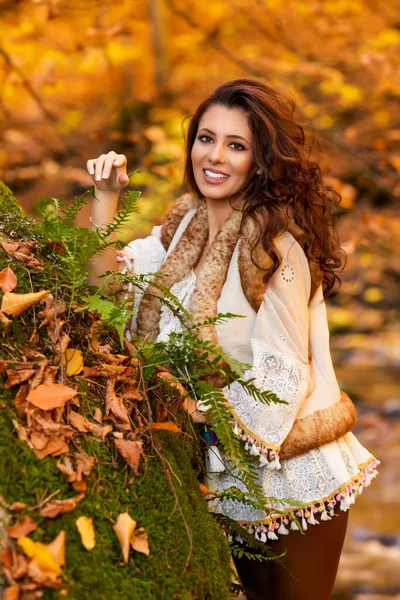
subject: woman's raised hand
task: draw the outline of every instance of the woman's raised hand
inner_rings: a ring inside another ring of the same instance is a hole
[[[129,178],[126,171],[127,159],[125,155],[110,151],[109,153],[100,155],[98,158],[87,160],[87,169],[96,188],[104,192],[118,192],[123,188],[127,186],[129,182]]]

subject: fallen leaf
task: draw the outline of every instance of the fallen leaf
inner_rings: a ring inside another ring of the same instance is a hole
[[[66,309],[65,303],[58,300],[55,307],[55,300],[53,296],[48,296],[45,301],[45,309],[38,313],[38,318],[42,319],[39,328],[40,329],[47,325],[52,325],[57,317],[58,317],[65,313]]]
[[[30,437],[33,447],[38,450],[42,450],[47,444],[49,440],[48,436],[42,432],[35,431],[31,431],[31,435]]]
[[[100,408],[96,408],[93,417],[99,424],[101,424],[103,420],[103,416],[102,412]]]
[[[172,374],[167,371],[161,371],[157,373],[157,376],[167,382],[168,384],[177,389],[183,394],[187,394],[187,391],[181,382]]]
[[[63,362],[66,366],[66,372],[68,376],[73,376],[78,374],[82,371],[83,367],[83,359],[81,351],[77,349],[69,348],[65,351]]]
[[[81,540],[83,545],[87,550],[91,551],[95,546],[95,533],[93,525],[93,522],[91,518],[84,516],[80,516],[76,521],[76,525],[79,532],[81,536]]]
[[[143,451],[143,444],[141,440],[136,441],[132,441],[123,439],[115,439],[115,445],[118,451],[133,471],[135,475],[139,475],[139,464]]]
[[[85,452],[80,452],[75,455],[77,474],[82,473],[87,476],[89,476],[92,469],[95,463],[95,457],[89,457]]]
[[[36,389],[30,391],[27,397],[27,400],[42,410],[51,410],[55,408],[63,406],[69,400],[75,396],[78,392],[70,387],[56,383],[44,384],[39,385]]]
[[[17,553],[13,548],[12,553],[12,564],[10,570],[10,572],[14,580],[22,579],[26,574],[28,569],[28,562],[24,555]]]
[[[0,323],[6,327],[12,322],[12,321],[5,316],[1,311],[0,314]]]
[[[68,425],[61,423],[57,423],[53,421],[48,413],[45,413],[45,418],[38,414],[35,414],[33,418],[34,423],[39,426],[44,432],[52,434],[57,434],[61,436],[67,437],[71,437],[75,434],[73,428]]]
[[[120,545],[122,552],[124,560],[127,563],[129,559],[130,542],[134,531],[136,526],[136,521],[133,520],[127,512],[118,515],[116,523],[113,527]]]
[[[96,377],[108,377],[113,374],[125,372],[126,367],[119,365],[112,365],[102,364],[91,367],[83,367],[83,376],[87,378]]]
[[[107,379],[106,390],[106,413],[112,412],[117,418],[126,423],[130,422],[129,416],[126,408],[123,403],[123,399],[115,394],[114,386],[115,384],[115,379],[111,377]]]
[[[25,442],[29,441],[28,440],[28,434],[26,429],[19,423],[15,420],[12,420],[12,422],[14,426],[17,431],[19,439]]]
[[[2,242],[2,246],[7,253],[20,262],[25,263],[28,267],[35,268],[39,270],[44,270],[41,261],[33,255],[33,251],[37,246],[37,241],[19,241],[14,243],[8,242]]]
[[[17,542],[27,556],[34,559],[38,567],[47,573],[48,573],[50,578],[56,577],[62,573],[60,566],[55,559],[46,545],[39,542],[36,542],[27,537],[20,537]]]
[[[18,502],[15,502],[9,506],[8,505],[8,509],[12,511],[19,512],[27,508],[27,505],[25,503],[16,501]]]
[[[17,283],[17,278],[16,276],[10,267],[5,267],[0,273],[0,288],[4,293],[13,291],[12,290],[16,287]]]
[[[23,516],[22,519],[6,530],[9,536],[16,539],[20,537],[26,536],[33,531],[38,527],[38,523],[28,516]]]
[[[123,397],[128,400],[134,400],[141,401],[144,399],[142,393],[136,388],[130,387],[123,390]]]
[[[87,418],[85,417],[79,413],[71,410],[68,415],[68,419],[72,426],[79,431],[79,432],[84,433],[88,432],[90,429],[90,424]]]
[[[218,495],[217,493],[212,491],[205,486],[204,484],[200,483],[199,488],[201,493],[205,495],[209,494]]]
[[[77,473],[75,472],[69,459],[66,458],[64,464],[60,461],[57,462],[56,466],[60,472],[64,474],[66,477],[68,482],[71,483],[76,481],[77,477]]]
[[[48,456],[58,456],[65,453],[69,451],[69,446],[62,437],[51,437],[45,447],[41,449],[37,449],[33,448],[36,455],[40,460]]]
[[[18,370],[8,369],[7,374],[8,378],[4,385],[4,387],[8,389],[16,385],[18,385],[26,381],[36,373],[36,369],[26,369]]]
[[[143,553],[148,557],[150,553],[148,541],[148,535],[144,527],[139,529],[135,529],[132,535],[131,542],[131,547],[138,552]]]
[[[40,512],[40,516],[44,517],[53,518],[57,517],[60,514],[73,511],[78,503],[80,501],[84,498],[84,494],[80,494],[80,495],[70,498],[63,500],[55,500],[47,504]]]
[[[166,408],[162,406],[158,406],[156,412],[156,418],[157,422],[161,422],[167,417],[168,413],[167,409]]]
[[[151,424],[151,429],[160,430],[164,430],[174,432],[176,433],[181,431],[180,430],[179,428],[175,423],[168,421],[164,422],[156,422]]]
[[[2,300],[1,311],[9,315],[13,316],[17,316],[41,300],[42,300],[48,296],[49,292],[43,290],[39,292],[33,292],[25,294],[17,294],[10,292],[5,293]]]
[[[29,385],[25,382],[18,390],[14,400],[15,407],[18,413],[21,415],[25,412],[25,409],[27,405],[26,398],[27,395],[29,390]]]
[[[53,557],[57,564],[61,567],[65,565],[65,538],[66,536],[65,531],[61,530],[57,536],[51,543],[47,544],[47,547],[50,553]]]
[[[6,588],[4,593],[3,600],[19,600],[20,596],[20,590],[19,586],[15,585],[13,585]]]
[[[94,423],[88,422],[88,425],[90,433],[97,438],[102,439],[100,440],[104,442],[106,437],[112,430],[113,429],[111,425],[102,426],[96,423]]]
[[[39,386],[43,381],[44,377],[45,371],[48,365],[48,360],[44,360],[40,362],[39,366],[35,371],[35,375],[30,382],[30,390],[32,390]]]

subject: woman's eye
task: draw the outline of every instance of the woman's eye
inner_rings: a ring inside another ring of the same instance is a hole
[[[199,140],[203,142],[206,140],[206,141],[211,140],[212,142],[212,140],[209,136],[205,135],[202,135],[198,137]],[[229,145],[234,146],[239,147],[234,149],[246,150],[245,149],[245,148],[242,144],[233,142],[235,143],[233,143]]]

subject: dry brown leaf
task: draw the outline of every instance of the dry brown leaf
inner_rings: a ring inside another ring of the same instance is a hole
[[[118,451],[133,471],[135,475],[139,475],[139,467],[140,459],[143,453],[143,444],[141,440],[136,441],[132,441],[123,439],[115,439],[115,445]]]
[[[51,543],[47,544],[47,548],[57,564],[61,567],[65,565],[65,537],[66,539],[65,531],[61,531],[57,536]]]
[[[79,432],[84,433],[88,432],[90,429],[90,424],[87,418],[80,414],[80,413],[71,410],[68,416],[68,419],[72,426],[79,431]]]
[[[28,568],[28,562],[26,558],[22,555],[18,553],[13,549],[12,552],[12,565],[10,569],[11,575],[15,581],[22,578],[26,575]]]
[[[178,381],[176,377],[172,374],[167,371],[161,371],[157,373],[157,376],[167,382],[168,384],[177,389],[183,394],[186,394],[187,392],[185,388],[180,381]]]
[[[181,431],[180,430],[179,428],[175,423],[168,421],[164,422],[156,422],[151,424],[151,429],[160,430],[164,430],[176,433]]]
[[[113,527],[120,545],[122,552],[124,560],[127,563],[129,559],[130,542],[134,531],[136,527],[136,521],[133,520],[127,512],[118,515],[116,523]]]
[[[85,548],[90,551],[95,547],[95,530],[94,532],[93,522],[91,518],[84,516],[80,516],[76,521],[76,525],[78,530],[80,534],[82,543]]]
[[[49,296],[45,301],[45,310],[38,312],[38,318],[42,319],[39,328],[40,329],[45,326],[54,324],[55,318],[60,316],[65,313],[66,309],[65,303],[61,301],[57,301],[56,307],[54,304],[55,300],[53,296]]]
[[[38,270],[43,270],[43,266],[40,260],[33,255],[33,251],[37,246],[37,241],[19,241],[14,243],[10,242],[2,242],[1,244],[5,251],[18,261],[25,263],[28,267],[37,269]]]
[[[75,482],[77,478],[77,474],[73,469],[71,461],[67,458],[66,458],[63,463],[59,460],[56,465],[59,471],[65,475],[69,483]]]
[[[30,391],[27,397],[27,400],[42,410],[51,410],[55,408],[63,406],[69,400],[75,396],[78,392],[72,388],[56,383],[45,384],[45,383]]]
[[[124,389],[123,393],[123,397],[128,400],[133,400],[142,401],[144,398],[141,392],[136,388],[133,387],[129,387]]]
[[[48,296],[49,292],[43,290],[39,292],[33,292],[25,294],[18,294],[11,292],[6,292],[3,297],[2,301],[1,310],[2,312],[12,316],[17,316],[21,314],[26,310],[35,304]]]
[[[12,420],[12,422],[14,426],[17,431],[19,439],[25,442],[29,441],[28,440],[28,434],[26,429],[19,423],[15,420]]]
[[[115,394],[114,385],[115,387],[115,378],[111,377],[107,380],[106,387],[106,412],[108,415],[111,411],[117,418],[126,423],[130,422],[128,413],[126,408],[123,403],[123,399]]]
[[[12,290],[16,287],[17,283],[17,278],[16,276],[10,267],[5,267],[0,273],[0,288],[4,293],[13,291]]]
[[[35,371],[35,375],[29,383],[30,383],[30,390],[34,389],[43,382],[45,371],[48,365],[48,360],[44,360],[40,362],[39,366]]]
[[[8,510],[19,512],[27,508],[27,506],[25,503],[17,501],[8,506]]]
[[[35,425],[40,427],[44,432],[49,433],[57,434],[60,436],[68,437],[68,438],[73,436],[74,432],[73,428],[68,425],[61,423],[57,423],[51,419],[50,415],[46,412],[44,417],[36,413],[32,419]]]
[[[55,382],[55,379],[58,373],[59,368],[56,366],[47,366],[45,370],[44,375],[43,383],[46,384],[50,384]]]
[[[65,351],[63,362],[66,366],[66,371],[68,376],[73,376],[78,374],[82,371],[83,367],[83,360],[82,353],[79,349],[69,348]]]
[[[80,452],[75,455],[77,474],[82,473],[87,476],[89,476],[92,469],[95,463],[95,457],[89,457],[85,452]]]
[[[26,397],[28,393],[29,389],[29,385],[25,382],[24,384],[20,386],[14,399],[14,401],[15,407],[20,416],[21,415],[25,412],[26,405],[27,407]]]
[[[138,552],[143,553],[148,557],[150,553],[148,541],[148,535],[144,527],[143,528],[135,529],[132,535],[131,542],[131,546],[134,550]]]
[[[117,373],[121,373],[125,371],[126,367],[118,365],[113,365],[101,364],[91,367],[83,367],[83,376],[87,378],[98,377],[109,377],[109,376]]]
[[[161,422],[167,417],[168,413],[167,409],[166,408],[162,406],[158,406],[156,412],[156,420],[157,422]]]
[[[48,456],[58,456],[65,453],[69,452],[69,446],[62,437],[51,437],[45,447],[42,449],[37,449],[33,448],[36,456],[40,459],[42,459]]]
[[[34,369],[26,369],[18,370],[8,369],[7,374],[8,378],[4,385],[4,387],[8,389],[16,385],[18,385],[26,381],[35,374],[36,370]]]
[[[12,321],[5,316],[1,311],[0,314],[0,322],[3,326],[7,327]]]
[[[19,521],[9,528],[6,529],[9,536],[16,539],[20,537],[25,536],[34,531],[38,527],[38,523],[28,516],[23,516],[20,521]]]
[[[96,408],[93,417],[99,424],[101,424],[103,420],[103,414],[100,408]]]
[[[45,434],[43,432],[35,431],[31,431],[31,433],[30,437],[33,447],[38,450],[42,450],[46,446],[49,441],[49,437]]]
[[[88,422],[88,425],[90,433],[95,437],[99,439],[104,442],[106,437],[112,430],[113,429],[111,425],[102,426],[96,423],[94,423]]]
[[[3,600],[19,600],[20,596],[20,589],[18,585],[14,585],[7,587],[4,592]]]
[[[70,498],[63,500],[55,500],[48,503],[40,512],[40,516],[44,517],[53,518],[57,517],[60,514],[73,511],[78,503],[84,498],[84,494],[80,494],[80,495]]]

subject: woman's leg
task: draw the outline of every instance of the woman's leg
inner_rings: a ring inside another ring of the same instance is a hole
[[[297,531],[291,531],[288,536],[280,536],[279,540],[270,542],[272,548],[279,554],[287,550],[284,559],[288,568],[298,580],[295,580],[286,570],[271,562],[260,562],[243,558],[234,558],[239,577],[243,585],[254,592],[249,591],[248,598],[268,600],[329,600],[336,576],[346,531],[348,518],[348,512],[339,511],[337,516],[333,517],[330,521],[324,521],[317,525],[310,525],[304,535]]]

